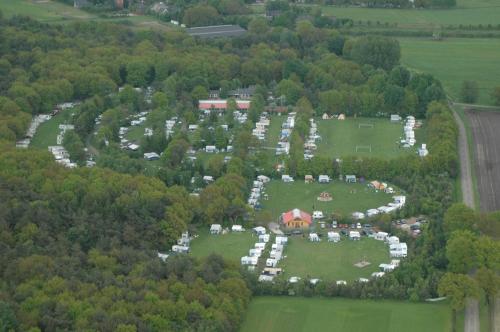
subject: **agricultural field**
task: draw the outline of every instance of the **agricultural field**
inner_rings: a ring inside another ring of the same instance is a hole
[[[369,278],[373,272],[379,272],[379,264],[384,263],[390,263],[391,259],[389,253],[388,245],[382,241],[378,241],[367,237],[363,237],[358,241],[352,241],[345,237],[338,243],[328,242],[324,235],[321,242],[311,242],[306,238],[299,236],[293,236],[286,247],[284,253],[287,257],[279,264],[284,271],[283,275],[286,279],[292,276],[317,278],[328,281],[340,280],[353,281],[359,278]],[[353,265],[361,261],[366,261],[371,264],[362,268]]]
[[[500,124],[500,113],[483,111],[481,112],[467,110],[465,113],[469,121],[469,125],[472,132],[473,142],[473,153],[474,163],[480,200],[480,210],[485,212],[499,210],[500,208],[500,192],[499,188],[500,184],[500,152],[496,143],[500,138],[498,127]]]
[[[326,184],[312,183],[306,184],[303,179],[296,178],[294,183],[285,183],[276,179],[266,185],[265,190],[269,198],[268,200],[262,200],[263,211],[269,211],[274,220],[278,218],[283,212],[296,208],[312,213],[313,210],[320,210],[327,216],[333,213],[338,213],[346,215],[356,211],[366,211],[367,209],[379,207],[393,201],[392,195],[381,192],[376,192],[363,184],[349,184],[337,180]],[[333,200],[328,202],[321,202],[316,199],[324,190],[332,195]]]
[[[386,158],[392,158],[403,154],[416,153],[416,147],[407,149],[400,147],[399,142],[403,134],[403,123],[391,123],[389,119],[363,118],[346,118],[346,120],[340,121],[335,119],[325,120],[318,120],[318,131],[322,139],[318,144],[318,149],[315,154],[337,158],[351,155],[368,156],[376,156]],[[417,129],[416,133],[417,144],[422,143]]]
[[[73,109],[67,109],[63,111],[54,116],[49,120],[41,124],[38,128],[36,133],[33,138],[31,142],[30,147],[40,148],[46,150],[48,146],[57,145],[57,136],[60,132],[59,127],[60,124],[70,124],[71,115],[73,114]]]
[[[247,231],[240,233],[236,233],[230,232],[226,234],[214,235],[209,234],[209,232],[204,230],[200,232],[198,237],[191,242],[191,255],[200,258],[205,257],[213,253],[221,255],[226,259],[239,262],[241,257],[247,255],[249,249],[253,248],[254,243],[256,242],[256,238],[252,231]]]
[[[477,25],[481,24],[484,26],[490,24],[495,26],[500,23],[497,18],[500,17],[500,6],[497,0],[457,0],[457,7],[452,9],[394,9],[374,8],[322,6],[322,10],[325,15],[330,15],[342,18],[349,18],[359,22],[359,20],[392,24],[397,23],[398,27],[403,28],[408,28],[427,29],[441,26],[456,25]]]
[[[474,80],[479,84],[480,97],[478,103],[490,105],[493,101],[490,95],[494,87],[500,86],[500,60],[500,43],[493,39],[480,39],[476,38],[462,39],[455,38],[438,41],[422,38],[399,38],[402,54],[401,62],[405,65],[418,71],[430,73],[442,81],[447,93],[455,100],[459,101],[461,88],[463,80]]]
[[[448,306],[441,304],[413,303],[390,301],[353,300],[336,298],[332,299],[318,298],[313,299],[284,297],[256,297],[251,302],[240,332],[268,331],[279,332],[326,331],[350,331],[393,332],[449,331],[451,327],[451,311]]]

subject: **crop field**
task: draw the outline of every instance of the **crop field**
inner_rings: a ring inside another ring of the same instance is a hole
[[[391,158],[404,154],[415,153],[416,148],[405,149],[399,146],[399,141],[403,133],[403,123],[391,123],[389,119],[363,118],[346,118],[346,120],[340,121],[335,119],[325,120],[318,120],[318,131],[322,139],[318,144],[317,154],[337,158],[343,157],[351,155]],[[418,136],[419,132],[417,129],[416,133],[417,144],[421,143]]]
[[[240,233],[235,233],[231,232],[227,234],[212,235],[207,231],[199,232],[199,236],[191,242],[191,254],[195,257],[202,258],[214,253],[221,255],[226,259],[239,262],[241,257],[247,255],[250,248],[252,248],[257,239],[251,231],[247,231]]]
[[[394,9],[374,8],[321,6],[325,15],[332,15],[341,18],[350,18],[356,21],[360,20],[392,24],[397,23],[398,27],[407,28],[419,28],[426,29],[440,26],[455,25],[486,25],[491,24],[495,26],[500,23],[497,18],[500,17],[500,5],[497,0],[457,0],[457,7],[452,9]]]
[[[266,331],[274,332],[337,331],[378,332],[396,332],[449,331],[451,327],[451,311],[448,306],[441,304],[413,303],[392,301],[353,300],[336,298],[330,299],[320,298],[256,297],[251,302],[240,332]]]
[[[286,247],[284,253],[287,257],[278,265],[284,269],[283,276],[287,278],[292,276],[317,278],[328,281],[340,280],[353,281],[359,278],[370,278],[372,273],[380,271],[379,264],[384,263],[390,263],[389,248],[384,242],[365,237],[358,241],[353,241],[344,236],[339,243],[328,242],[326,236],[322,237],[322,241],[313,243],[301,236],[293,236]],[[353,265],[363,260],[370,262],[370,265],[360,268]]]
[[[494,211],[500,209],[500,151],[496,143],[500,141],[500,135],[498,128],[500,125],[500,113],[496,112],[483,112],[465,111],[466,115],[469,120],[473,138],[473,155],[478,188],[480,199],[480,211]]]
[[[72,109],[68,109],[61,112],[47,121],[41,124],[38,128],[36,133],[33,138],[31,142],[30,147],[40,148],[46,150],[48,146],[57,145],[57,136],[60,132],[59,127],[60,124],[69,123],[69,120],[73,111]]]
[[[429,39],[417,38],[399,38],[402,52],[402,63],[407,66],[416,70],[429,73],[441,80],[448,94],[455,100],[459,100],[461,85],[464,80],[473,80],[478,83],[480,94],[479,103],[489,104],[493,102],[490,95],[494,87],[500,85],[500,45],[495,39],[478,39],[474,38],[464,39],[446,39],[442,41],[433,41]]]
[[[276,179],[266,185],[265,191],[269,198],[268,200],[262,200],[263,210],[271,213],[273,219],[278,218],[283,212],[288,211],[294,208],[299,208],[310,213],[314,210],[321,210],[326,217],[332,213],[339,213],[343,215],[349,214],[356,211],[365,211],[371,208],[376,208],[392,201],[392,196],[383,192],[376,192],[365,185],[359,184],[349,184],[337,180],[326,184],[312,183],[306,184],[303,179],[296,178],[294,183],[285,183]],[[333,200],[328,202],[321,202],[316,199],[324,190],[332,195]]]

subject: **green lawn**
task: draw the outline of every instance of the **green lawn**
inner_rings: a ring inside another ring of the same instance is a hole
[[[250,248],[252,248],[257,239],[253,233],[247,230],[247,231],[240,233],[232,233],[216,235],[210,235],[207,230],[200,232],[198,237],[191,242],[191,254],[195,257],[201,258],[207,256],[212,253],[218,254],[229,260],[237,261],[239,263],[241,257],[247,255]]]
[[[60,132],[59,125],[65,123],[69,123],[70,118],[73,111],[73,109],[66,109],[50,119],[50,120],[43,123],[39,126],[36,133],[31,142],[30,146],[36,148],[47,149],[48,146],[57,145],[57,136]]]
[[[500,42],[495,39],[446,39],[442,41],[433,41],[429,39],[409,38],[399,38],[402,51],[402,63],[407,66],[423,72],[432,74],[442,81],[448,93],[454,100],[459,100],[461,85],[464,80],[474,80],[478,82],[480,93],[479,103],[491,104],[493,101],[490,95],[495,86],[500,86]]]
[[[336,158],[350,155],[369,156],[376,156],[386,158],[391,158],[396,157],[402,154],[413,153],[416,151],[416,147],[407,149],[400,148],[398,143],[403,133],[403,123],[396,124],[392,123],[388,118],[381,119],[371,118],[347,118],[343,122],[335,119],[325,120],[318,120],[318,131],[322,139],[318,146],[317,154]],[[362,146],[371,146],[371,152]],[[373,127],[366,127],[367,124],[373,124]],[[417,135],[417,145],[420,139]],[[355,147],[359,147],[358,152]]]
[[[384,242],[365,237],[362,237],[360,241],[352,241],[345,237],[338,243],[328,242],[325,235],[322,237],[322,241],[313,243],[301,236],[292,236],[284,252],[287,257],[278,265],[284,269],[283,277],[288,278],[292,276],[318,278],[329,281],[338,280],[343,280],[352,281],[361,277],[369,279],[372,273],[380,271],[379,264],[384,263],[390,263],[389,248]],[[353,265],[363,260],[369,261],[372,264],[361,269]]]
[[[240,332],[264,331],[269,332],[336,331],[357,332],[425,332],[429,331],[438,332],[451,330],[451,312],[448,306],[444,304],[413,303],[392,301],[377,301],[342,299],[274,297],[256,297],[251,302]]]
[[[348,184],[337,180],[328,184],[322,184],[316,183],[306,184],[303,179],[296,178],[294,183],[285,183],[278,180],[274,180],[267,184],[265,188],[269,197],[268,201],[262,199],[263,209],[271,212],[272,218],[275,219],[282,213],[290,210],[294,208],[299,208],[311,213],[313,209],[322,211],[326,215],[331,214],[333,212],[345,215],[357,211],[363,212],[371,208],[376,208],[392,201],[392,195],[381,192],[376,193],[375,191],[362,184]],[[332,194],[333,200],[329,202],[322,202],[317,200],[317,198],[323,190]]]
[[[498,19],[500,16],[500,6],[497,0],[457,0],[457,8],[449,9],[392,9],[374,8],[321,6],[325,15],[332,15],[341,18],[350,18],[356,21],[360,20],[384,23],[397,23],[398,27],[427,29],[439,26],[456,25],[476,25],[480,24],[485,25],[491,24],[495,26],[500,23]]]

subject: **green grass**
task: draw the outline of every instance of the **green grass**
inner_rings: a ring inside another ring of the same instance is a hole
[[[247,255],[250,248],[252,248],[257,239],[252,233],[253,232],[247,230],[247,231],[240,233],[232,233],[216,235],[210,235],[207,230],[200,232],[198,237],[191,242],[191,254],[195,257],[202,258],[214,253],[221,255],[226,259],[239,262],[241,257]]]
[[[349,7],[322,6],[322,10],[325,15],[330,15],[342,18],[352,18],[355,22],[361,20],[365,21],[369,20],[374,24],[378,21],[382,23],[398,24],[398,27],[408,28],[431,29],[438,26],[457,25],[476,25],[480,24],[485,25],[491,24],[495,26],[499,23],[498,17],[500,17],[500,6],[497,0],[457,0],[457,8],[449,9],[395,9],[373,8]]]
[[[294,276],[316,278],[329,281],[338,280],[342,280],[353,281],[361,277],[369,279],[372,273],[380,271],[379,264],[384,263],[390,263],[389,248],[384,242],[364,237],[359,241],[352,241],[345,237],[338,243],[328,242],[325,235],[320,242],[312,243],[308,239],[301,236],[292,236],[284,252],[287,257],[281,262],[279,266],[284,269],[283,277],[287,278]],[[363,260],[369,261],[372,264],[361,269],[353,265]]]
[[[41,124],[38,128],[36,133],[31,142],[30,147],[45,149],[49,146],[56,145],[57,143],[57,136],[60,132],[59,125],[65,123],[69,123],[73,109],[68,109],[61,112],[47,121]]]
[[[500,60],[500,42],[494,39],[446,39],[442,41],[433,41],[429,39],[411,38],[399,38],[402,52],[402,63],[407,66],[423,72],[429,73],[441,80],[449,95],[455,100],[460,100],[460,90],[464,80],[473,80],[478,83],[480,94],[479,103],[491,104],[493,101],[490,95],[494,87],[500,86]]]
[[[365,211],[370,208],[376,208],[392,201],[392,195],[381,192],[376,193],[375,191],[362,184],[348,184],[337,180],[328,184],[321,184],[317,183],[305,184],[303,178],[296,178],[294,183],[285,183],[276,179],[266,185],[266,192],[269,197],[268,201],[262,199],[263,209],[271,212],[272,218],[275,219],[282,213],[290,210],[294,208],[298,208],[311,213],[313,209],[322,211],[326,216],[334,212],[346,215],[356,211]],[[332,195],[333,200],[329,202],[321,202],[316,199],[324,191],[328,192]]]
[[[451,327],[451,312],[448,306],[441,304],[413,303],[392,301],[380,301],[358,300],[334,298],[330,299],[320,298],[256,297],[251,302],[240,332],[265,331],[270,332],[334,331],[365,332],[406,332],[449,331]]]
[[[343,122],[335,119],[327,120],[318,120],[318,128],[319,134],[322,138],[321,142],[317,144],[318,146],[317,154],[336,158],[350,155],[367,156],[376,156],[384,158],[392,158],[404,154],[416,152],[416,147],[407,149],[400,148],[398,143],[403,133],[403,124],[398,124],[390,123],[390,119],[360,118],[347,118]],[[366,149],[360,149],[356,152],[356,146],[371,146],[371,153]],[[365,127],[359,127],[360,124],[373,124],[373,128]],[[417,137],[417,143],[419,143],[419,137]]]

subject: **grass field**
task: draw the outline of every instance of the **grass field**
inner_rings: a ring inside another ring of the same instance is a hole
[[[432,74],[442,81],[449,95],[455,100],[459,100],[461,85],[464,80],[474,80],[478,82],[480,93],[479,103],[492,104],[490,94],[495,86],[500,86],[500,42],[494,39],[446,39],[440,42],[427,39],[407,38],[399,38],[402,51],[402,63],[407,66],[420,71]]]
[[[249,249],[251,249],[256,241],[256,238],[251,231],[246,231],[242,233],[232,233],[217,235],[210,235],[207,230],[200,232],[198,237],[191,242],[191,254],[195,257],[202,258],[214,253],[218,254],[229,260],[237,261],[239,262],[241,257],[248,254]]]
[[[323,140],[318,145],[317,154],[336,158],[350,155],[369,156],[376,156],[386,158],[391,158],[396,157],[402,154],[414,153],[416,148],[411,149],[406,149],[400,148],[398,142],[403,134],[403,124],[398,124],[390,123],[389,119],[361,118],[347,118],[345,121],[339,121],[334,119],[328,120],[318,120],[318,130]],[[371,152],[361,146],[371,146]],[[373,124],[373,128],[365,126],[366,124]],[[421,143],[419,139],[417,130],[417,144]],[[361,147],[356,151],[356,146]]]
[[[427,29],[439,26],[456,25],[476,25],[480,24],[485,25],[491,24],[495,26],[500,23],[498,19],[500,16],[500,3],[496,0],[457,0],[457,8],[449,9],[392,9],[374,8],[322,6],[322,10],[325,15],[331,15],[342,18],[350,18],[356,21],[360,20],[384,23],[397,23],[398,27]]]
[[[283,297],[256,297],[251,302],[240,332],[264,331],[269,332],[341,331],[358,332],[424,332],[429,331],[440,332],[449,331],[451,327],[451,312],[448,306],[444,304],[429,304],[388,301],[355,300],[347,299],[330,299],[316,298],[312,299]]]
[[[344,237],[339,243],[328,242],[325,235],[320,242],[312,243],[306,238],[299,236],[295,236],[290,238],[289,244],[285,249],[286,258],[280,263],[280,267],[284,269],[283,277],[287,278],[294,276],[316,278],[329,281],[338,280],[342,280],[353,281],[361,277],[365,278],[369,278],[373,272],[379,272],[379,264],[384,263],[390,263],[389,251],[388,246],[384,242],[364,237],[359,241],[352,241]],[[365,259],[372,264],[363,268],[357,267],[353,265]]]
[[[296,208],[302,209],[311,213],[313,209],[322,211],[326,216],[333,212],[345,215],[357,211],[365,211],[370,208],[376,208],[387,203],[392,201],[392,195],[381,192],[376,193],[365,185],[359,184],[348,184],[337,180],[328,184],[321,184],[317,183],[305,184],[303,179],[296,178],[294,183],[285,183],[276,179],[266,185],[266,192],[269,197],[268,201],[262,199],[263,209],[271,212],[272,218],[275,219],[283,212]],[[317,198],[323,190],[332,194],[333,200],[329,202],[322,202],[317,200]]]
[[[41,124],[38,128],[36,133],[31,142],[30,147],[45,149],[49,146],[57,144],[57,136],[60,132],[59,125],[64,123],[68,123],[69,120],[73,111],[72,109],[68,109],[61,112],[47,121]]]

